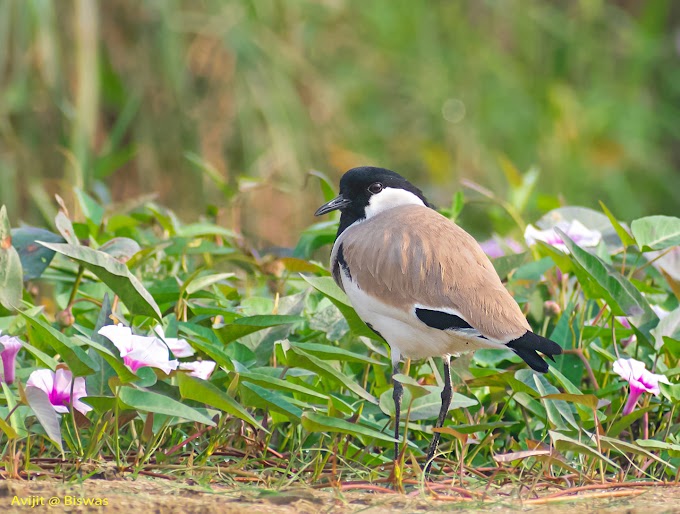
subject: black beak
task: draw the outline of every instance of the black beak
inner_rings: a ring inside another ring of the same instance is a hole
[[[335,210],[341,209],[345,207],[351,203],[351,200],[347,199],[340,194],[335,198],[327,203],[323,205],[315,212],[315,216],[318,216],[326,214]]]

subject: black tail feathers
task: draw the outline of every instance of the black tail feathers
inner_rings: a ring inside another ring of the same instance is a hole
[[[548,339],[538,335],[528,330],[524,335],[507,343],[507,346],[511,349],[529,365],[533,370],[543,373],[548,372],[548,364],[536,351],[540,352],[554,361],[554,355],[558,355],[562,353],[562,348],[556,343]]]

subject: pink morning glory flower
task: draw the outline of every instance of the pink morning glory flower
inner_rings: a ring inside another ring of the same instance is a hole
[[[503,256],[510,252],[513,253],[518,253],[522,251],[521,245],[511,238],[507,238],[500,240],[496,238],[492,238],[480,243],[482,249],[488,257],[495,258]]]
[[[629,383],[630,389],[629,395],[623,410],[624,415],[630,414],[633,410],[640,396],[645,392],[651,393],[656,396],[660,393],[659,383],[669,383],[667,378],[663,375],[655,374],[647,370],[643,362],[633,359],[621,359],[615,361],[613,365],[613,371]]]
[[[204,380],[208,380],[210,376],[216,367],[216,363],[212,361],[207,360],[203,360],[203,361],[185,362],[179,364],[179,370],[188,370],[190,371],[189,375],[200,378]]]
[[[157,325],[154,329],[154,331],[157,335],[168,347],[174,356],[178,358],[188,357],[193,356],[195,352],[185,339],[171,338],[165,336],[163,327],[161,325]]]
[[[527,245],[532,246],[538,241],[542,241],[568,254],[568,250],[561,236],[556,232],[555,228],[559,228],[563,232],[579,246],[583,248],[596,247],[602,239],[602,234],[598,231],[588,229],[576,219],[571,221],[562,221],[558,223],[552,228],[544,230],[540,230],[532,225],[528,225],[525,231],[524,235]]]
[[[117,325],[108,325],[101,328],[98,333],[109,339],[116,347],[119,351],[125,365],[133,372],[144,366],[160,369],[167,374],[178,368],[178,360],[170,360],[168,346],[161,340],[156,337],[139,336],[132,333],[131,329],[121,324]]]
[[[60,413],[65,413],[69,412],[69,407],[72,383],[73,385],[73,408],[84,414],[93,409],[79,400],[87,395],[85,380],[83,377],[77,377],[74,382],[72,372],[66,369],[59,368],[54,372],[48,369],[41,369],[32,372],[26,383],[27,387],[35,387],[40,389],[46,393],[55,410]]]
[[[22,342],[18,338],[5,335],[6,336],[0,336],[0,344],[2,348],[0,355],[3,363],[4,380],[7,384],[11,384],[15,381],[16,359],[17,353],[22,346]]]

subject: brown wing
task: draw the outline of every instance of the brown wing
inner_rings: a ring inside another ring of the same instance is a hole
[[[489,260],[472,236],[446,218],[428,207],[409,205],[391,209],[346,230],[341,236],[342,252],[353,279],[367,293],[397,307],[407,309],[416,304],[431,308],[449,308],[457,310],[467,322],[485,336],[505,342],[521,336],[530,328],[518,305],[505,288]]]

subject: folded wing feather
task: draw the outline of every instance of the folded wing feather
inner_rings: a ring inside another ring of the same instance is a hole
[[[342,245],[344,259],[352,273],[352,278],[366,293],[394,306],[411,310],[417,305],[432,310],[457,311],[462,319],[486,338],[505,343],[521,337],[530,327],[516,302],[504,287],[493,266],[476,241],[462,229],[430,208],[414,205],[408,205],[391,209],[351,227],[342,233],[335,246]]]

